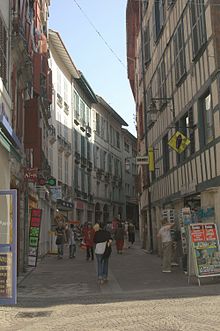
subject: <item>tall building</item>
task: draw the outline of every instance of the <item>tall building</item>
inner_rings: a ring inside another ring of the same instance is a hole
[[[214,220],[218,225],[220,221],[219,201],[220,189],[220,178],[219,139],[220,135],[219,124],[219,107],[220,103],[219,84],[219,52],[220,48],[219,29],[219,23],[220,5],[215,1],[197,0],[199,1],[173,0],[137,1],[127,0],[127,45],[128,75],[133,93],[136,99],[138,139],[138,155],[145,156],[150,146],[154,150],[155,169],[144,168],[140,169],[140,198],[139,205],[143,237],[150,249],[157,249],[156,233],[159,226],[163,209],[174,209],[177,214],[185,205],[197,211],[198,220]]]

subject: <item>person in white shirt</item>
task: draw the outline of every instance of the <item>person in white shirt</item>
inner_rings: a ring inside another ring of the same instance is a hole
[[[159,231],[157,235],[157,237],[161,239],[162,243],[163,256],[162,263],[162,268],[163,266],[162,272],[171,272],[171,266],[172,246],[172,239],[170,230],[174,225],[174,223],[168,223],[166,219],[163,219],[162,222],[162,226]]]

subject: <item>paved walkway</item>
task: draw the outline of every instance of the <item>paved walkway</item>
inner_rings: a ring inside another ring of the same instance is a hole
[[[76,257],[76,259],[68,259],[68,246],[65,250],[65,257],[59,261],[55,255],[47,255],[30,274],[19,283],[18,292],[18,304],[22,306],[26,302],[30,302],[37,305],[37,302],[44,301],[44,304],[58,303],[62,300],[77,300],[77,298],[82,297],[87,300],[95,296],[112,295],[120,297],[124,295],[144,294],[153,298],[181,295],[184,296],[201,293],[208,290],[209,294],[219,288],[217,284],[198,287],[196,280],[188,285],[186,276],[179,267],[173,267],[170,274],[161,272],[161,259],[156,255],[148,254],[141,249],[137,242],[132,248],[124,250],[122,255],[116,254],[116,250],[113,244],[113,252],[110,258],[109,265],[109,283],[102,285],[97,284],[96,267],[97,267],[96,260],[92,261],[86,261],[86,252],[78,247]],[[33,303],[33,297],[37,300]]]
[[[0,331],[33,331],[41,329],[59,331],[97,331],[102,330],[161,331],[215,331],[219,331],[220,319],[220,287],[217,279],[213,284],[198,286],[197,282],[187,285],[187,278],[178,267],[174,267],[171,274],[165,274],[161,272],[161,259],[155,255],[146,254],[137,243],[134,247],[125,251],[123,255],[117,255],[114,248],[110,260],[109,283],[98,286],[96,274],[96,261],[86,261],[85,251],[78,249],[76,259],[68,259],[66,246],[66,254],[63,260],[58,260],[54,255],[46,256],[31,273],[18,283],[18,305],[14,307],[0,307]]]

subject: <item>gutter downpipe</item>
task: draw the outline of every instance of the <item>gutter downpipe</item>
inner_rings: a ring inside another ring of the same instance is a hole
[[[143,8],[141,4],[139,4],[140,18],[141,44],[141,49],[142,69],[143,90],[143,96],[144,116],[145,131],[144,136],[145,140],[146,156],[148,153],[148,145],[147,124],[147,115],[146,94],[145,74],[144,57],[144,46],[143,48],[144,43],[143,22]],[[149,226],[150,244],[149,253],[153,254],[153,233],[152,222],[151,201],[151,190],[150,183],[149,164],[147,167],[147,187],[148,193],[147,191],[148,199],[148,214]],[[146,242],[146,231],[144,231],[143,238],[143,248],[145,248]]]

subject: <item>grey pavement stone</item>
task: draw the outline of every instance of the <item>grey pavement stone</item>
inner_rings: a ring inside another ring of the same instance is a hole
[[[97,285],[96,268],[96,261],[86,261],[85,252],[78,249],[76,259],[68,259],[67,254],[63,260],[57,260],[56,256],[47,256],[38,264],[37,268],[20,280],[18,291],[18,305],[14,307],[0,307],[0,331],[33,331],[37,330],[74,331],[124,330],[153,331],[220,331],[220,287],[217,279],[210,280],[200,287],[195,282],[188,286],[186,277],[179,268],[175,267],[171,274],[162,274],[161,269],[161,261],[157,256],[145,253],[136,242],[135,248],[125,250],[124,254],[116,255],[114,247],[109,266],[109,282],[102,286]]]

